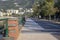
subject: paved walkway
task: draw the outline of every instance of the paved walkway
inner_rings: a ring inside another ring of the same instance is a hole
[[[22,33],[18,36],[21,36],[17,39],[20,40],[59,40],[55,38],[55,37],[48,33]]]
[[[41,31],[41,33],[33,31],[39,29],[43,30],[42,29],[44,30],[45,29],[40,26],[35,22],[34,21],[34,20],[28,18],[26,21],[25,27],[23,27],[21,32],[17,40],[59,40],[57,38],[50,33],[44,33],[46,32],[42,33]]]

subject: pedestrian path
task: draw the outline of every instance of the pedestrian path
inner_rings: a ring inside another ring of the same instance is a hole
[[[46,33],[22,33],[18,36],[20,37],[16,40],[58,40],[58,39],[51,35],[52,34]]]
[[[42,28],[42,27],[37,24],[39,23],[33,22],[35,21],[29,18],[27,19],[26,20],[25,27],[23,27],[19,36],[17,40],[59,40],[50,33],[41,33],[34,31],[37,30],[44,30],[44,28]],[[32,32],[33,32],[33,33],[32,34]]]
[[[33,20],[29,18],[26,20],[25,27],[21,30],[23,31],[27,30],[25,31],[32,31],[40,29],[38,30],[44,30],[44,28],[43,28],[39,25],[37,24],[39,23],[37,23]]]

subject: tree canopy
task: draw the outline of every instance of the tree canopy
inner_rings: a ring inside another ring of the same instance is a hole
[[[56,11],[54,7],[55,2],[53,1],[55,0],[35,0],[35,2],[33,6],[34,15],[37,15],[37,12],[39,15],[41,11],[44,16],[50,15],[54,15]]]

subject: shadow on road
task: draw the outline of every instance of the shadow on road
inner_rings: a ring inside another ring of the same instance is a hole
[[[60,40],[60,32],[55,32],[57,33],[51,33],[51,35],[58,39],[59,40]]]
[[[37,23],[43,28],[46,30],[35,30],[33,31],[43,32],[47,32],[51,34],[53,36],[59,40],[60,40],[60,24],[58,24],[48,21],[43,20],[39,20],[31,19],[33,20]],[[32,30],[33,30],[33,29],[32,28]]]
[[[49,21],[41,20],[31,19],[33,20],[37,23],[42,27],[46,29],[60,29],[60,24],[57,24]]]

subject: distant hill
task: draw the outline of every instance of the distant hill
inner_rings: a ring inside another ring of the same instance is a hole
[[[16,8],[14,4],[14,2],[16,2],[21,6],[19,7],[27,8],[31,8],[34,2],[34,0],[14,0],[2,1],[0,0],[0,9],[12,8]]]
[[[34,0],[17,0],[15,1],[19,3],[20,7],[28,8],[32,7],[32,6],[34,2]]]
[[[8,1],[2,1],[0,0],[0,9],[4,9],[11,8],[15,8],[14,5],[15,7],[14,3],[15,2],[10,0]]]

